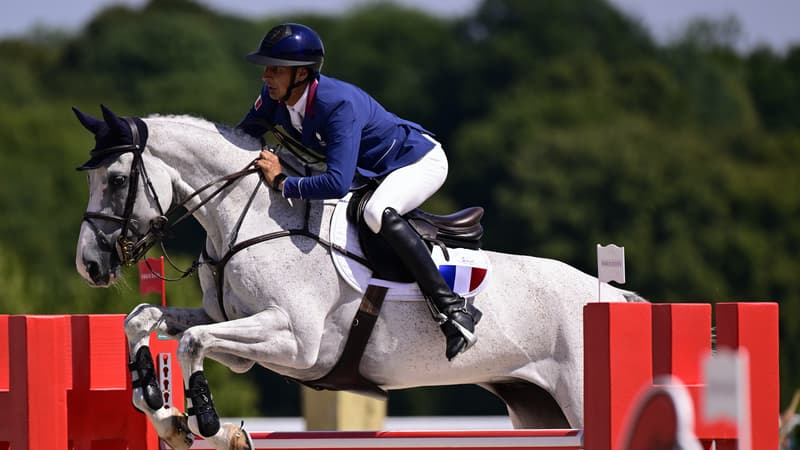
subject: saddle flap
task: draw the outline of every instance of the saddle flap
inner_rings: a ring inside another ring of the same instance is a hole
[[[488,276],[490,267],[488,259],[483,252],[461,248],[447,248],[447,254],[439,247],[434,247],[432,251],[432,257],[445,281],[453,291],[466,298],[473,297],[483,290],[488,282]]]

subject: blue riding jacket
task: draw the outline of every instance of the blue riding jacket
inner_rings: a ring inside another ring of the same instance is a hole
[[[284,181],[283,195],[290,198],[321,199],[340,198],[347,194],[354,182],[357,174],[367,178],[379,178],[397,169],[416,162],[433,148],[434,144],[422,134],[432,134],[417,124],[400,118],[389,112],[366,92],[351,84],[322,75],[309,86],[305,116],[302,122],[302,135],[292,125],[288,110],[282,102],[272,100],[265,85],[253,106],[238,126],[248,134],[260,138],[267,130],[266,126],[250,120],[263,119],[274,125],[280,125],[304,145],[326,156],[328,169],[324,173],[307,177],[290,176]]]

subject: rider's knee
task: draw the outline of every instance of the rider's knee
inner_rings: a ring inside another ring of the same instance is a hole
[[[382,218],[384,207],[368,203],[365,207],[363,214],[363,219],[367,225],[373,233],[378,234],[380,231],[382,223]]]

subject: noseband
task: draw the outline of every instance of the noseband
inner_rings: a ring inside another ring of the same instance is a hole
[[[167,219],[161,207],[160,201],[143,164],[142,153],[146,144],[143,140],[137,124],[132,118],[128,117],[121,118],[127,123],[132,134],[132,144],[126,144],[100,149],[93,150],[93,156],[100,157],[125,154],[129,152],[133,154],[133,159],[128,180],[128,192],[122,216],[91,211],[85,211],[83,221],[87,222],[101,238],[104,244],[110,248],[112,245],[94,222],[94,218],[119,223],[122,228],[114,246],[118,257],[121,263],[126,266],[130,266],[136,263],[166,232]],[[148,231],[143,235],[138,232],[138,223],[132,217],[139,184],[139,177],[143,177],[145,186],[153,196],[159,211],[159,216],[152,220]]]

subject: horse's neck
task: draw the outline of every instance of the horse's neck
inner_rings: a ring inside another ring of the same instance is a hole
[[[153,156],[163,161],[171,173],[174,199],[172,203],[182,203],[196,191],[212,181],[243,169],[258,156],[259,141],[242,134],[219,128],[205,121],[188,117],[156,117],[146,119],[150,134],[148,146]],[[238,241],[280,229],[301,227],[304,220],[304,208],[291,204],[264,185],[258,186],[260,179],[257,175],[250,175],[238,180],[195,212],[194,216],[203,227],[214,247],[220,248],[229,245],[233,234],[238,234]],[[189,200],[187,206],[191,207],[214,192],[222,183]],[[243,214],[250,198],[257,191],[243,219]]]
[[[149,131],[148,147],[154,155],[177,172],[181,180],[194,188],[198,188],[209,181],[241,169],[258,155],[260,146],[257,140],[245,135],[221,128],[209,122],[186,116],[178,117],[155,117],[146,119]]]

